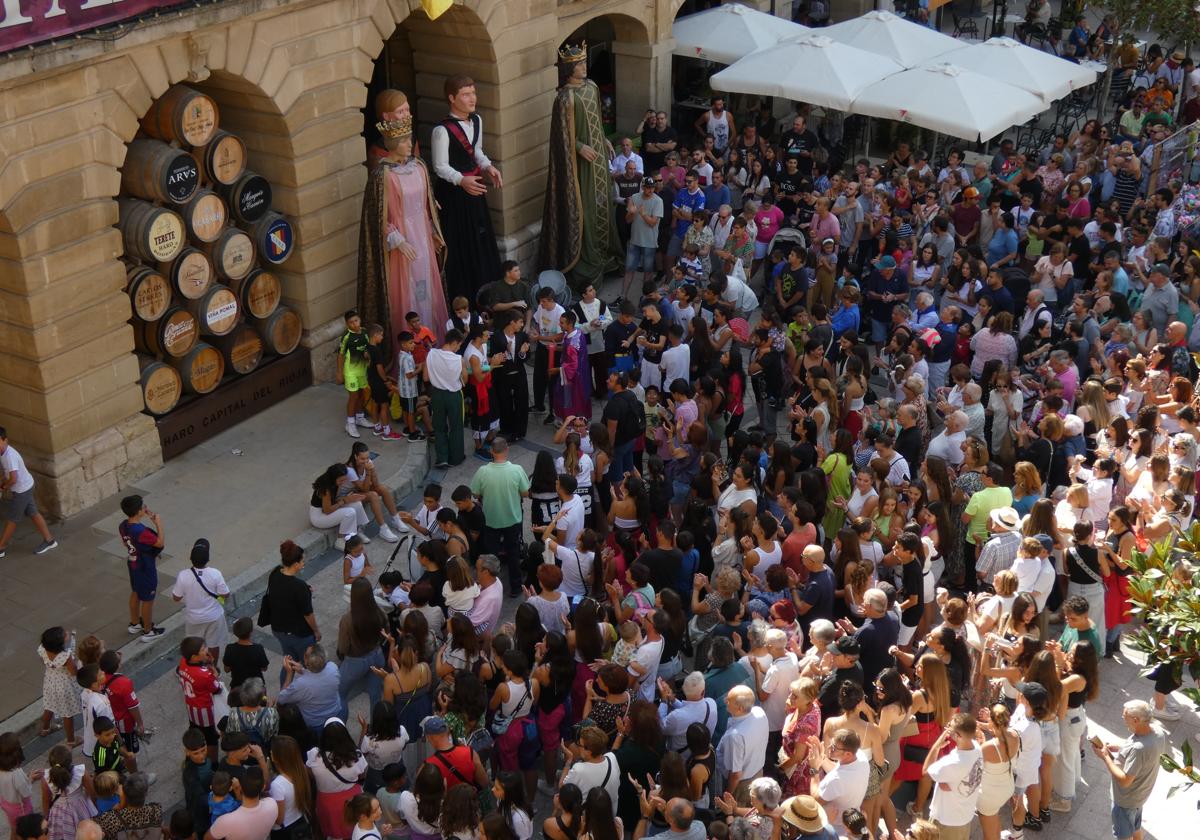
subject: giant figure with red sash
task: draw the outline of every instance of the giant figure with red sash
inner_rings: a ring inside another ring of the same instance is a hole
[[[498,249],[486,200],[488,188],[484,175],[497,190],[503,186],[501,174],[484,153],[482,121],[476,111],[477,95],[474,81],[466,75],[454,75],[446,80],[444,90],[449,103],[450,114],[432,132],[432,161],[436,178],[434,193],[439,206],[442,231],[447,248],[445,271],[448,299],[462,295],[473,301],[480,286],[501,277]]]

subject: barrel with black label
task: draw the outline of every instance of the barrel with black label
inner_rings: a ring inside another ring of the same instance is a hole
[[[200,183],[199,170],[196,160],[188,152],[172,147],[161,141],[150,139],[135,139],[129,145],[121,174],[121,186],[125,192],[140,198],[167,203],[182,204],[190,200],[198,188]]]
[[[146,410],[153,415],[160,416],[167,413],[176,406],[182,394],[182,382],[180,374],[175,368],[152,357],[139,355],[140,382]]]
[[[174,141],[191,146],[201,146],[209,142],[218,125],[218,109],[216,103],[209,97],[185,85],[174,85],[155,101],[140,122],[142,130],[151,137],[169,142]]]
[[[254,269],[246,277],[236,281],[231,281],[229,285],[238,298],[242,311],[249,317],[264,319],[274,313],[280,302],[281,296],[281,286],[277,277],[270,272],[260,269]]]
[[[225,226],[227,217],[225,203],[210,189],[205,188],[199,190],[190,202],[185,205],[181,211],[189,238],[195,243],[207,243],[215,241]]]
[[[185,245],[185,230],[182,218],[175,212],[138,199],[124,198],[119,200],[119,217],[118,226],[121,231],[125,253],[130,257],[148,262],[166,262],[174,259]]]
[[[249,170],[245,170],[235,182],[229,185],[219,184],[214,185],[218,191],[228,204],[230,216],[245,224],[252,224],[262,218],[271,208],[272,195],[271,186],[265,178]]]
[[[253,241],[246,233],[236,228],[227,228],[212,242],[201,245],[201,249],[208,255],[218,276],[224,281],[233,281],[243,279],[254,267],[255,251]]]
[[[162,357],[181,357],[191,350],[199,340],[199,332],[196,318],[186,309],[180,306],[173,306],[167,310],[161,318],[156,321],[145,322],[133,321],[135,347],[142,352]]]
[[[254,241],[260,258],[265,264],[278,265],[287,260],[293,249],[294,235],[291,223],[281,213],[270,211],[247,229]]]
[[[168,361],[180,374],[185,392],[195,394],[209,393],[219,385],[224,373],[224,358],[219,350],[208,344],[201,342],[195,345],[188,353],[179,358],[173,358]]]
[[[302,323],[298,314],[289,307],[279,306],[272,315],[265,319],[256,319],[252,322],[263,340],[266,351],[280,355],[285,355],[294,351],[299,344],[302,336]]]
[[[184,304],[195,317],[201,334],[207,336],[221,336],[230,333],[237,324],[239,309],[237,296],[227,287],[222,285],[213,285],[202,297]]]
[[[184,300],[193,300],[203,295],[215,281],[213,266],[205,253],[194,247],[184,248],[176,258],[169,263],[160,263],[159,268],[173,290]]]
[[[202,175],[208,183],[226,185],[235,183],[243,173],[246,163],[245,145],[239,137],[227,131],[217,130],[206,145],[195,150],[196,157],[200,164]]]
[[[212,338],[213,345],[219,349],[224,357],[227,369],[239,374],[251,373],[262,361],[264,348],[262,339],[250,325],[240,324],[226,336]]]
[[[171,305],[171,289],[166,280],[160,273],[146,266],[137,265],[128,268],[126,290],[129,297],[134,316],[144,321],[154,321],[162,317]]]

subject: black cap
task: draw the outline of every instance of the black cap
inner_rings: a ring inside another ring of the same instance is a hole
[[[644,187],[653,187],[655,184],[653,177],[645,177],[642,179],[641,186]]]
[[[210,558],[210,545],[208,540],[202,538],[196,540],[190,554],[190,561],[193,566],[201,567],[206,566]]]
[[[1014,687],[1017,692],[1023,696],[1032,705],[1038,705],[1047,703],[1049,699],[1048,691],[1043,685],[1037,682],[1019,682]]]

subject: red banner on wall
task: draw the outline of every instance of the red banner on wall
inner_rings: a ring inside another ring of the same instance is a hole
[[[0,0],[0,54],[25,46],[108,25],[132,18],[156,9],[182,5],[189,0]]]

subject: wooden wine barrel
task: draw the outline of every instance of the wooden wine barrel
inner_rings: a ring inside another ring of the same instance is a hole
[[[276,265],[283,263],[290,255],[293,249],[294,235],[292,225],[283,215],[270,210],[260,219],[246,229],[253,239],[260,258],[265,264]]]
[[[193,300],[203,295],[215,281],[213,266],[205,253],[193,247],[185,247],[171,263],[160,263],[159,269],[177,294],[184,300]]]
[[[254,268],[255,251],[253,241],[245,232],[233,227],[224,229],[213,242],[201,244],[201,248],[210,259],[218,277],[225,281],[241,280]]]
[[[164,415],[176,406],[182,394],[182,382],[179,372],[174,368],[152,357],[138,355],[138,362],[141,373],[140,380],[146,411],[157,416]]]
[[[159,99],[155,101],[141,121],[141,129],[151,137],[169,142],[176,141],[191,146],[202,146],[209,142],[218,127],[218,107],[210,97],[184,85],[175,85],[166,91]]]
[[[245,145],[239,137],[226,131],[218,130],[213,133],[208,143],[195,151],[203,176],[208,183],[227,185],[236,182],[245,169],[246,161]]]
[[[150,262],[163,262],[173,260],[185,245],[185,233],[182,218],[175,212],[138,199],[124,198],[119,200],[119,217],[118,226],[122,233],[125,252],[129,257]]]
[[[242,310],[250,317],[261,319],[268,318],[278,308],[281,297],[281,288],[278,278],[272,273],[259,269],[254,269],[243,279],[230,282],[229,286],[237,297]]]
[[[200,297],[184,304],[195,317],[201,334],[208,336],[221,336],[230,333],[237,324],[239,309],[237,296],[227,287],[219,284],[213,286]]]
[[[252,224],[260,219],[271,209],[272,193],[270,184],[264,177],[246,169],[234,183],[227,185],[215,184],[218,191],[229,205],[230,216],[245,224]]]
[[[213,339],[213,345],[221,351],[227,368],[239,374],[245,374],[254,370],[260,363],[263,357],[264,347],[262,339],[252,327],[244,323],[237,326],[227,335]]]
[[[279,306],[272,315],[265,319],[253,321],[255,327],[262,338],[267,351],[280,355],[285,355],[295,350],[299,344],[302,336],[302,323],[298,313],[286,306]]]
[[[162,357],[183,357],[195,346],[199,339],[198,325],[194,316],[185,308],[173,305],[158,321],[144,322],[134,322],[134,331],[135,345],[140,351]]]
[[[123,191],[140,198],[178,204],[189,201],[200,185],[199,170],[195,159],[187,152],[154,139],[135,139],[129,145],[122,171],[121,184]]]
[[[225,226],[227,216],[225,204],[220,197],[211,190],[205,188],[199,190],[192,199],[183,207],[181,212],[189,238],[195,243],[206,243],[215,241]]]
[[[188,393],[199,394],[209,393],[218,386],[224,374],[224,359],[219,350],[208,344],[200,342],[181,358],[173,358],[168,361],[179,373],[182,379],[183,390]]]
[[[140,265],[130,267],[127,272],[127,281],[126,290],[130,299],[134,316],[144,321],[153,321],[162,318],[171,305],[171,289],[166,279],[154,269]]]

